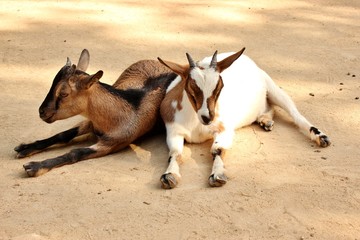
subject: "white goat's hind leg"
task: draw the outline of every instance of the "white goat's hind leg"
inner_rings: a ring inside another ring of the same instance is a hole
[[[272,106],[267,106],[266,112],[260,115],[257,119],[258,124],[266,131],[271,131],[273,128],[274,123],[273,118],[274,114],[274,110]]]
[[[211,148],[211,152],[213,157],[213,165],[211,174],[209,178],[209,185],[213,187],[220,187],[227,183],[227,178],[225,174],[225,169],[223,160],[225,155],[226,149],[227,149],[231,146],[234,133],[233,131],[226,131],[215,134],[215,137],[214,142]]]
[[[175,188],[178,184],[181,177],[179,169],[179,163],[181,160],[181,154],[183,150],[184,140],[184,138],[180,136],[168,136],[167,138],[167,142],[169,149],[169,158],[168,162],[169,164],[167,169],[160,179],[161,183],[163,189],[170,189]]]
[[[321,147],[326,147],[331,144],[330,139],[322,132],[317,128],[312,125],[298,110],[296,106],[290,97],[272,81],[272,79],[264,72],[266,80],[268,91],[267,95],[270,102],[282,108],[287,112],[288,112],[293,119],[295,124],[307,135]]]

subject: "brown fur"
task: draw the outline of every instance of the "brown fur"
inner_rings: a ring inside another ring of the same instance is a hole
[[[183,93],[182,89],[183,90],[186,82],[184,80],[180,80],[182,81],[178,84],[172,89],[167,93],[161,104],[160,110],[161,112],[161,116],[164,122],[173,122],[174,120],[174,116],[176,109],[172,107],[172,102],[175,101],[177,102],[177,107],[176,105],[177,110],[181,110],[182,108],[181,101],[182,103]]]
[[[18,153],[18,157],[26,157],[58,142],[68,142],[74,137],[89,133],[93,133],[97,138],[97,143],[87,148],[75,149],[68,153],[58,157],[38,162],[31,162],[23,165],[29,176],[38,176],[53,168],[91,158],[98,157],[120,150],[151,130],[159,119],[159,110],[161,102],[165,95],[166,88],[175,77],[169,69],[157,61],[149,60],[143,60],[133,64],[123,72],[113,85],[114,89],[123,90],[119,92],[98,82],[102,75],[102,70],[93,75],[89,75],[84,72],[86,69],[75,69],[68,60],[67,64],[62,68],[57,76],[62,76],[61,80],[56,78],[47,96],[39,110],[41,118],[48,123],[80,114],[89,119],[80,123],[75,127],[47,139],[28,144],[23,144],[15,148]],[[79,59],[79,65],[83,68],[88,67],[89,55],[85,49]],[[130,101],[136,101],[138,96],[140,100],[138,105]],[[161,83],[157,83],[159,77],[164,77]],[[125,96],[131,96],[126,101]],[[125,91],[129,92],[123,95]]]

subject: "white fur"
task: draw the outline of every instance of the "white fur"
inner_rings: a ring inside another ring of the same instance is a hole
[[[197,68],[193,69],[190,74],[204,94],[204,102],[198,112],[195,112],[187,96],[185,90],[181,89],[183,98],[181,103],[182,109],[176,109],[173,122],[166,122],[167,136],[167,142],[170,152],[170,164],[165,174],[173,173],[180,177],[179,169],[176,160],[181,153],[183,148],[184,138],[187,142],[196,143],[203,142],[214,137],[214,142],[211,148],[214,158],[213,173],[215,178],[224,174],[224,165],[221,158],[216,153],[218,149],[227,149],[231,146],[235,129],[249,125],[265,116],[271,121],[272,113],[269,103],[279,106],[289,113],[298,127],[309,135],[311,139],[315,141],[319,144],[321,136],[326,137],[327,145],[331,143],[323,133],[315,135],[309,131],[312,126],[307,119],[300,114],[290,97],[275,84],[271,78],[252,61],[249,57],[242,55],[221,73],[224,85],[216,105],[217,116],[210,125],[203,125],[201,122],[201,115],[209,116],[206,103],[206,99],[212,94],[217,84],[219,77],[219,73],[212,68],[208,68],[212,57],[207,57],[196,64],[203,69]],[[218,62],[234,53],[224,53],[217,56]],[[174,81],[171,86],[171,90],[178,82]]]

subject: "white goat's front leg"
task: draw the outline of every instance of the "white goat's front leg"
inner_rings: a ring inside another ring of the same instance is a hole
[[[232,145],[233,135],[234,137],[234,131],[224,131],[222,132],[216,133],[214,136],[214,140],[213,144],[211,148],[211,153],[213,157],[213,165],[211,174],[209,178],[209,185],[213,187],[220,187],[227,183],[227,178],[225,174],[225,168],[223,160],[227,149]]]
[[[184,142],[184,137],[183,137],[179,135],[173,136],[169,136],[168,134],[167,139],[167,143],[169,150],[169,154],[168,167],[164,174],[162,175],[160,179],[162,186],[163,189],[170,189],[175,188],[178,184],[181,177],[179,169],[179,163],[181,160],[181,155],[183,150]]]

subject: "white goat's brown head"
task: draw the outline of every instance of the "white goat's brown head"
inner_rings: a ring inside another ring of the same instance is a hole
[[[98,71],[95,75],[90,75],[85,72],[89,64],[90,54],[85,48],[82,52],[77,66],[71,63],[69,57],[64,67],[62,67],[55,77],[51,87],[47,95],[39,109],[40,118],[47,123],[51,123],[57,120],[65,119],[81,113],[85,103],[87,95],[85,92],[96,82],[103,76],[103,71]]]
[[[214,54],[210,63],[206,66],[200,65],[202,66],[197,65],[188,53],[186,53],[189,65],[182,65],[157,58],[163,64],[182,77],[182,81],[186,81],[185,90],[190,101],[201,123],[205,125],[211,124],[215,117],[216,104],[224,84],[220,73],[226,69],[236,60],[241,56],[245,49],[244,47],[242,50],[218,62],[217,59],[217,50]]]

